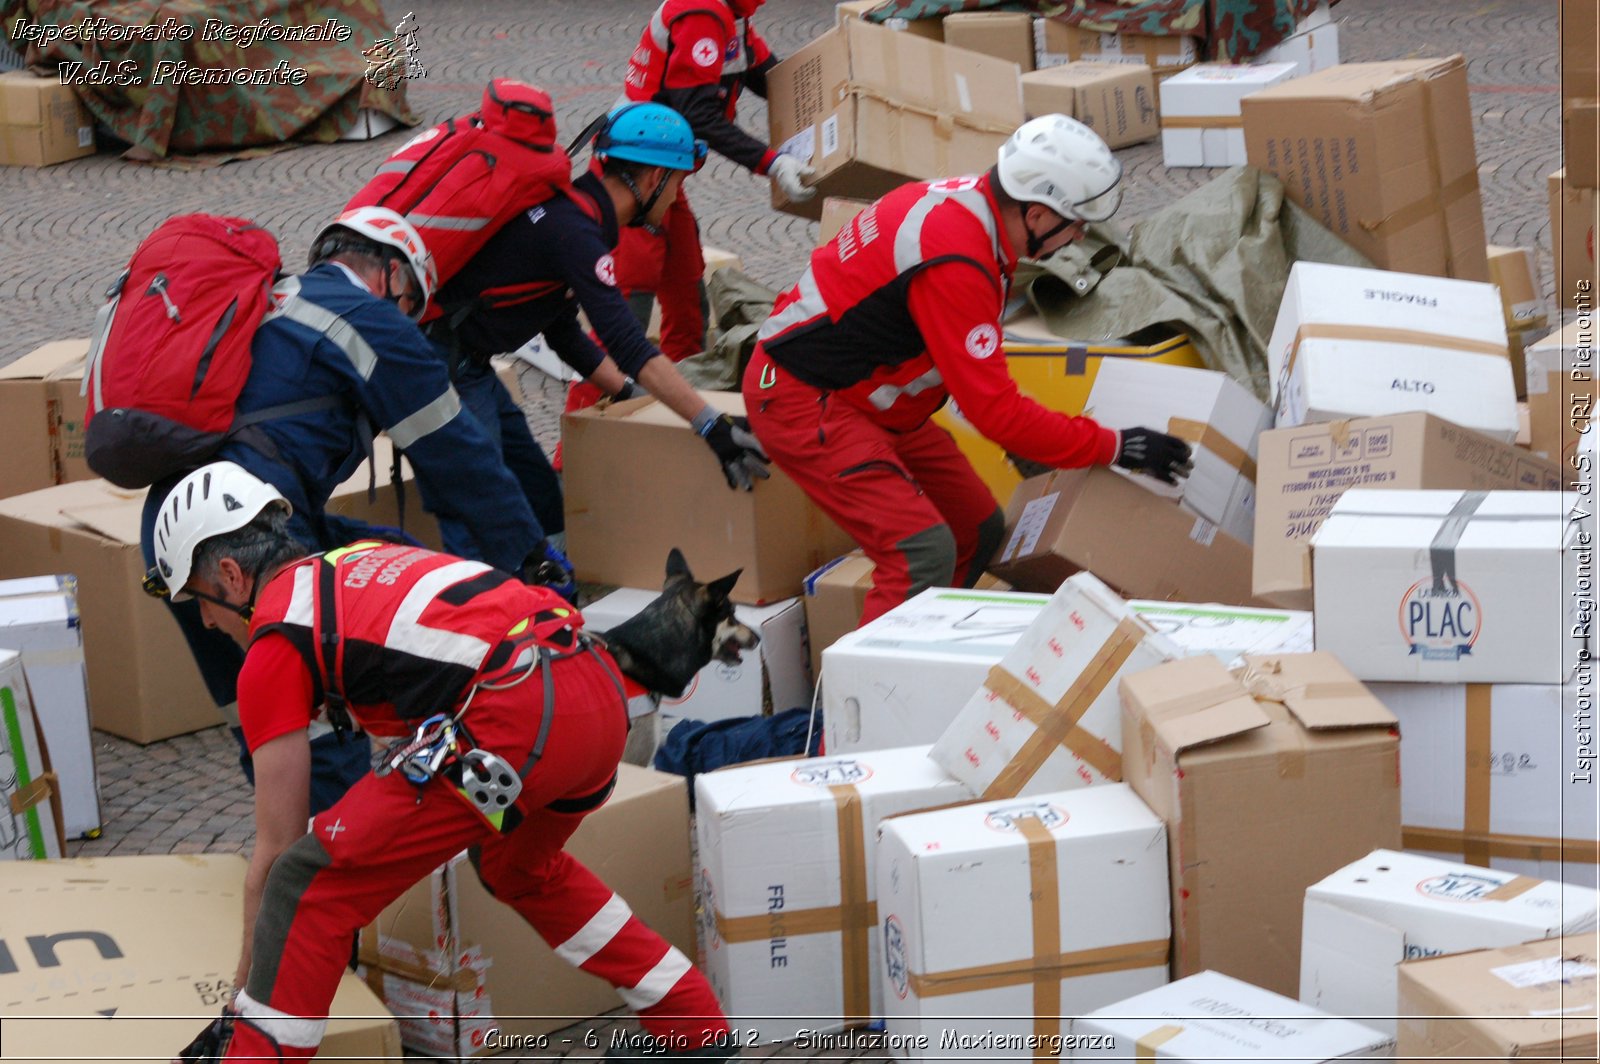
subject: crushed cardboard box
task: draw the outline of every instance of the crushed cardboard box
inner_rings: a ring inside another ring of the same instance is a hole
[[[1024,74],[1021,79],[1025,111],[1030,118],[1057,112],[1073,117],[1097,132],[1110,148],[1118,148],[1152,139],[1160,133],[1155,101],[1154,77],[1149,68],[1139,65],[1087,62],[1068,63]]]
[[[1222,63],[1197,64],[1163,82],[1160,105],[1160,126],[1164,165],[1168,167],[1221,167],[1245,165],[1246,153],[1240,103],[1246,96],[1295,77],[1298,69],[1292,61],[1244,66]]]
[[[57,859],[63,854],[64,842],[56,778],[51,768],[20,654],[0,649],[0,766],[6,770],[0,773],[0,862]]]
[[[0,165],[42,167],[94,154],[94,119],[77,97],[74,88],[59,77],[37,77],[26,69],[0,73]]]

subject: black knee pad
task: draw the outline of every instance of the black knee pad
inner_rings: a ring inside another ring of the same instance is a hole
[[[953,581],[957,554],[954,535],[948,525],[939,523],[903,539],[895,546],[906,558],[910,584],[907,593],[908,599],[931,587],[947,586]]]
[[[971,587],[983,573],[986,567],[998,551],[1004,539],[1005,527],[1005,513],[997,507],[978,527],[975,549],[968,572],[964,575],[963,586]]]

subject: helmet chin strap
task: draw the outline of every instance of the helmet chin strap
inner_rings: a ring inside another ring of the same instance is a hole
[[[637,228],[648,227],[647,218],[663,193],[668,180],[665,175],[647,200],[641,193],[631,175],[624,171],[620,176],[633,197],[637,208],[635,216],[627,223],[629,227]]]
[[[1028,239],[1027,248],[1027,258],[1036,259],[1044,244],[1075,224],[1077,220],[1063,218],[1060,223],[1042,235],[1036,235],[1031,228],[1027,227],[1026,218],[1024,218],[1026,235]]]

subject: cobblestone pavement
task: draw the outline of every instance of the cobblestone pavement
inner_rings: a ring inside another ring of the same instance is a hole
[[[279,235],[288,264],[303,261],[310,237],[403,137],[393,134],[372,142],[314,146],[191,173],[131,164],[107,153],[42,170],[0,168],[0,365],[47,341],[86,333],[101,293],[145,233],[168,214],[196,210],[250,216]],[[1536,247],[1546,295],[1553,289],[1545,177],[1560,164],[1556,0],[1346,0],[1336,10],[1346,62],[1464,53],[1468,59],[1486,222],[1491,243]],[[391,15],[416,10],[427,79],[411,83],[411,103],[426,125],[472,108],[486,78],[503,73],[537,81],[554,92],[563,129],[573,131],[612,100],[649,3],[644,0],[389,0]],[[250,797],[240,782],[231,739],[221,728],[142,747],[97,732],[105,821],[103,837],[69,844],[73,855],[249,851],[252,837]],[[769,210],[766,183],[715,157],[691,186],[707,244],[735,250],[756,280],[783,287],[798,275],[815,238],[814,224]],[[1124,221],[1167,203],[1209,180],[1212,170],[1165,170],[1154,142],[1122,151],[1129,175]],[[757,22],[780,54],[793,50],[832,23],[832,0],[772,0]],[[553,444],[561,394],[527,369],[530,419],[544,442]],[[583,1032],[633,1022],[606,1016],[563,1033],[581,1048]],[[765,104],[750,98],[741,117],[754,130],[765,127]],[[840,1060],[790,1048],[763,1050],[754,1055]],[[878,1049],[860,1059],[885,1059]]]

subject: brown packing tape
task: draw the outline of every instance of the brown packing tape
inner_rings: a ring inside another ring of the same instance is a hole
[[[1240,447],[1208,423],[1182,418],[1169,418],[1167,431],[1171,434],[1210,451],[1251,482],[1256,481],[1257,469],[1256,464],[1245,449]]]
[[[868,894],[862,801],[855,787],[847,784],[829,787],[835,801],[840,871],[841,909],[853,915],[867,913]],[[855,1020],[870,1019],[870,965],[868,949],[869,931],[876,923],[875,912],[870,921],[852,920],[841,922],[841,984],[843,995],[843,1017]]]
[[[1157,1055],[1156,1050],[1162,1045],[1182,1032],[1183,1028],[1177,1025],[1164,1025],[1154,1029],[1137,1040],[1136,1047],[1135,1060],[1155,1060]]]
[[[1462,175],[1434,194],[1409,204],[1376,221],[1358,219],[1357,224],[1362,230],[1377,236],[1386,236],[1408,228],[1436,214],[1442,217],[1445,211],[1461,198],[1480,192],[1477,172],[1473,171]],[[1445,250],[1447,259],[1452,257],[1447,245]],[[1448,232],[1446,232],[1444,242],[1448,245]],[[1430,138],[1430,155],[1434,144]]]
[[[1374,326],[1327,323],[1307,323],[1298,328],[1288,357],[1282,371],[1282,379],[1287,380],[1296,364],[1300,348],[1306,340],[1321,339],[1367,341],[1448,349],[1469,353],[1493,355],[1509,359],[1508,345],[1428,333],[1423,331]]]
[[[1284,740],[1286,746],[1278,751],[1276,761],[1277,778],[1284,780],[1296,780],[1304,778],[1309,752],[1308,735],[1304,729],[1296,727],[1287,729]]]
[[[1057,840],[1039,819],[1023,818],[1017,828],[1026,840],[1028,849],[1033,957],[1058,956],[1061,951],[1060,894]],[[1059,979],[1035,978],[1033,982],[1033,999],[1034,1033],[1042,1045],[1045,1039],[1060,1033],[1061,997]]]
[[[1484,848],[1490,858],[1515,859],[1519,860],[1600,863],[1600,840],[1500,834],[1486,832],[1469,837]],[[1402,826],[1402,847],[1407,850],[1461,855],[1464,860],[1469,838],[1468,832],[1457,830]]]
[[[1042,958],[1033,958],[924,975],[912,973],[908,977],[914,992],[924,998],[979,991],[1019,985],[1043,978],[1061,980],[1083,976],[1161,966],[1168,961],[1170,939],[1161,939],[1091,949]]]
[[[57,791],[57,776],[51,772],[43,772],[11,794],[9,803],[12,814],[19,816],[33,807],[49,800]]]
[[[1483,901],[1508,901],[1518,897],[1539,886],[1542,881],[1535,878],[1524,876],[1517,876],[1484,896]]]
[[[784,936],[825,933],[841,931],[849,922],[865,923],[870,926],[875,925],[877,920],[875,903],[866,903],[858,911],[842,906],[828,906],[802,910],[784,910],[781,923]],[[727,917],[716,911],[714,917],[719,936],[725,942],[738,943],[767,940],[772,937],[772,915],[766,913],[740,917]]]
[[[1162,117],[1159,121],[1161,129],[1185,129],[1242,128],[1242,115],[1209,115],[1205,116],[1180,116]]]
[[[373,990],[381,994],[382,979],[378,973],[395,975],[429,989],[441,989],[457,993],[472,994],[479,985],[478,975],[470,969],[460,969],[447,976],[427,966],[389,956],[384,956],[376,942],[377,937],[370,924],[361,934],[358,961],[369,968],[367,981]]]
[[[1490,863],[1490,853],[1482,838],[1490,831],[1491,815],[1492,712],[1492,685],[1472,682],[1466,686],[1464,723],[1465,749],[1462,859],[1471,865],[1486,866]]]
[[[869,100],[892,111],[924,117],[935,123],[945,120],[951,125],[974,131],[1006,136],[1015,131],[1013,127],[962,114],[895,99],[885,94],[862,86],[852,85],[849,89],[849,94],[864,100]]]

